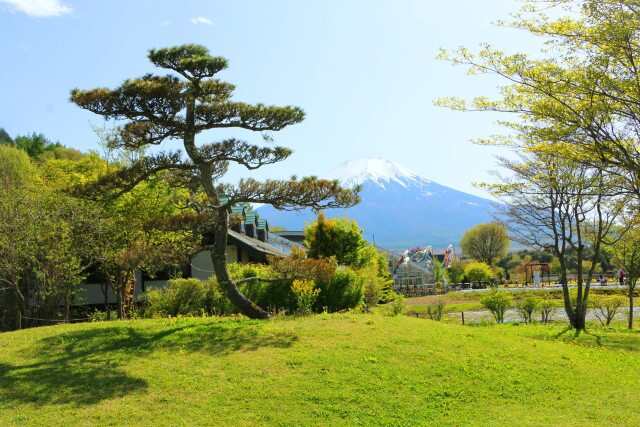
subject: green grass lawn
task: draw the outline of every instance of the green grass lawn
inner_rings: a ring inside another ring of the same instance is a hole
[[[537,425],[640,425],[638,402],[640,386],[640,333],[595,328],[577,338],[561,326],[511,325],[469,327],[412,318],[354,315],[319,315],[307,318],[266,321],[202,319],[163,319],[54,326],[0,334],[0,425],[172,425]]]

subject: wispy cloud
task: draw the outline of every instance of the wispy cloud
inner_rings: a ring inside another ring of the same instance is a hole
[[[58,0],[0,0],[0,2],[8,5],[13,11],[22,12],[30,16],[37,17],[55,17],[71,13],[74,9]]]
[[[191,21],[192,24],[198,24],[213,25],[213,22],[209,19],[205,17],[195,17],[197,18],[192,18]]]
[[[158,24],[161,26],[166,26],[172,23],[171,22],[170,20],[169,20],[165,20],[167,21],[164,21]]]

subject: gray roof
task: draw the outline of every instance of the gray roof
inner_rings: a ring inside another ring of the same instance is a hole
[[[286,257],[287,254],[277,249],[271,245],[267,243],[261,241],[257,239],[252,238],[244,234],[228,229],[228,238],[238,243],[252,248],[253,249],[262,253],[276,256],[281,257]]]

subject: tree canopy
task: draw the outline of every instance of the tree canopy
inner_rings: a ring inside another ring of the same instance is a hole
[[[484,224],[478,224],[465,232],[460,243],[463,253],[481,262],[491,265],[506,255],[510,244],[508,233],[506,228],[502,225],[498,223],[486,223]]]
[[[490,74],[502,77],[504,82],[497,100],[480,96],[470,101],[452,97],[439,100],[438,104],[458,110],[490,111],[511,114],[511,119],[500,120],[508,134],[491,136],[477,141],[484,144],[509,146],[526,155],[519,161],[502,161],[502,165],[515,174],[516,178],[503,180],[503,185],[493,187],[494,192],[508,199],[509,218],[518,238],[538,247],[552,248],[559,258],[566,311],[572,325],[579,330],[583,329],[594,262],[583,279],[582,259],[588,248],[593,251],[595,262],[599,259],[605,237],[620,216],[640,200],[640,153],[638,146],[640,131],[640,91],[637,63],[640,50],[640,9],[635,1],[565,0],[527,1],[512,22],[501,21],[501,25],[522,29],[544,40],[545,47],[539,55],[508,54],[486,44],[476,54],[463,47],[453,53],[442,51],[441,58],[467,67],[470,74]],[[570,298],[566,281],[567,266],[565,256],[569,248],[578,255],[577,298]]]

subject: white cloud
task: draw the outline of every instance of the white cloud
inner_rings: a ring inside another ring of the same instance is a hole
[[[59,16],[73,12],[73,9],[59,0],[0,0],[0,3],[4,3],[10,6],[15,11],[22,12],[28,15],[36,17],[54,17]]]
[[[198,24],[213,25],[213,22],[209,19],[205,17],[197,17],[192,19],[191,18],[191,23],[194,24]]]
[[[166,26],[172,23],[171,22],[170,20],[169,20],[165,20],[167,21],[164,21],[158,24],[161,26]]]

